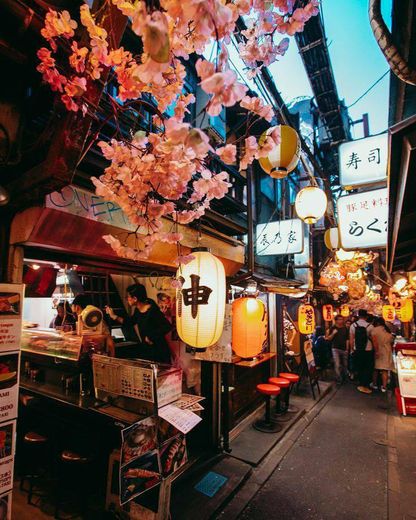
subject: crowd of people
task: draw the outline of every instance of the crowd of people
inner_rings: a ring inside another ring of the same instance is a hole
[[[327,369],[333,361],[337,382],[339,386],[349,379],[358,381],[357,389],[361,392],[368,394],[375,390],[386,392],[389,379],[389,375],[393,368],[392,348],[394,340],[394,336],[383,318],[373,316],[362,308],[357,315],[347,319],[338,314],[335,318],[335,323],[326,330],[318,325],[312,338],[314,359],[316,366],[322,369]]]

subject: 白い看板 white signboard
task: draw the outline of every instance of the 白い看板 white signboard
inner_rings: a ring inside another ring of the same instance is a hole
[[[381,189],[340,197],[337,203],[340,236],[342,248],[348,250],[377,248],[386,246],[387,240],[388,200],[388,188]]]
[[[340,182],[343,187],[349,187],[381,182],[387,180],[388,144],[388,137],[386,133],[348,142],[340,144],[339,151]]]
[[[256,247],[256,253],[261,256],[268,255],[282,255],[299,253],[303,252],[304,244],[304,237],[303,222],[299,219],[292,219],[288,220],[267,223],[257,225],[256,236],[257,236]]]

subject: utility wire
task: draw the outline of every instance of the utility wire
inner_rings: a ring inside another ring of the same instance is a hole
[[[346,107],[347,109],[352,107],[355,105],[364,97],[381,81],[390,71],[390,69],[388,69],[385,73],[372,84],[363,94],[356,99],[353,103]]]

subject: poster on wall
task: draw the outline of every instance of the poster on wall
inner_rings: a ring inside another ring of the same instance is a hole
[[[338,199],[337,204],[340,236],[342,248],[348,250],[378,248],[385,247],[387,243],[388,202],[388,188],[383,188],[341,197]]]
[[[196,350],[195,355],[195,359],[205,361],[228,363],[232,363],[232,304],[226,304],[225,309],[224,324],[223,331],[218,341],[213,345],[204,350],[205,351]]]
[[[5,493],[11,490],[13,486],[13,469],[14,465],[15,443],[16,420],[0,424],[0,494]]]
[[[5,353],[0,353],[0,423],[6,421],[17,418],[18,410],[19,382],[19,352],[9,352]]]
[[[15,351],[20,349],[20,343],[22,323],[23,301],[23,284],[0,284],[0,352]]]

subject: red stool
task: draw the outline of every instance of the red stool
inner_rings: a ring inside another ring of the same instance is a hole
[[[260,419],[255,422],[253,426],[256,430],[268,433],[272,433],[280,431],[282,428],[281,426],[271,419],[271,406],[270,404],[271,396],[278,396],[281,391],[279,387],[275,385],[267,384],[257,384],[257,391],[265,396],[265,415],[264,419]]]
[[[290,381],[284,378],[280,377],[270,377],[268,381],[270,384],[278,386],[281,390],[281,394],[276,397],[276,404],[275,411],[273,415],[273,419],[282,422],[289,421],[291,417],[286,417],[286,406],[282,406],[281,400],[281,396],[284,394],[288,394],[291,385]]]
[[[289,402],[289,397],[294,385],[298,383],[300,380],[300,376],[296,374],[292,373],[288,373],[284,372],[285,373],[279,373],[279,377],[286,379],[290,382],[290,386],[285,396],[285,407],[286,413],[295,413],[299,412],[299,409],[295,407],[290,407]]]

